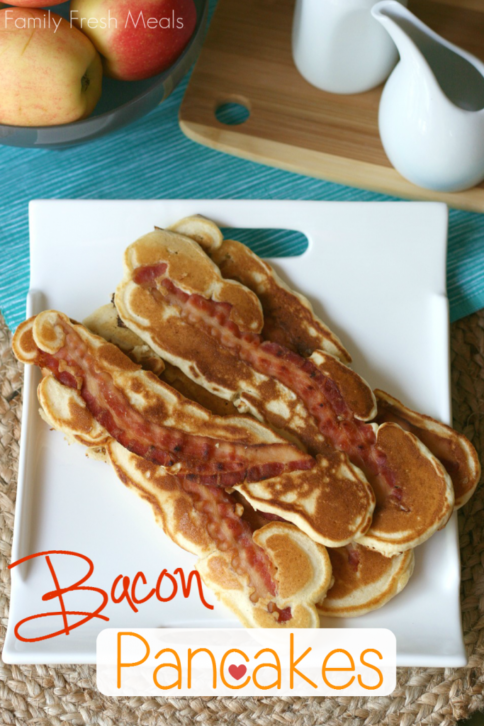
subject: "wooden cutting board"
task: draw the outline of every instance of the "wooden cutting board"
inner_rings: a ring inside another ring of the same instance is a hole
[[[389,163],[379,138],[377,118],[381,87],[363,94],[344,96],[325,93],[311,86],[296,70],[291,53],[291,32],[294,0],[219,0],[205,44],[191,78],[180,112],[180,126],[188,137],[212,148],[270,165],[347,185],[365,188],[407,198],[445,201],[449,206],[484,212],[484,184],[466,192],[443,194],[421,189],[403,179]],[[484,60],[484,0],[410,0],[409,8],[440,34]],[[241,125],[229,126],[217,121],[215,110],[225,102],[240,102],[250,110],[250,117]]]

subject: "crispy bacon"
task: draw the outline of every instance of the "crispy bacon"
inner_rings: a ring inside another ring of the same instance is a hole
[[[207,531],[215,543],[219,551],[229,554],[233,568],[239,576],[247,575],[249,586],[254,589],[251,598],[255,603],[260,598],[275,597],[277,589],[274,574],[274,569],[269,559],[263,550],[253,541],[252,532],[248,524],[237,515],[234,501],[232,497],[220,488],[212,486],[203,486],[186,478],[181,481],[182,488],[193,498],[195,508],[207,516]]]
[[[348,559],[348,563],[351,568],[357,573],[359,567],[361,558],[360,559],[360,554],[357,548],[352,544],[346,546],[346,550]]]
[[[207,485],[232,486],[243,481],[260,481],[285,472],[312,468],[315,460],[286,443],[249,445],[184,432],[149,420],[133,407],[122,390],[115,385],[113,379],[99,364],[87,345],[73,328],[59,319],[65,333],[65,345],[53,356],[39,350],[37,365],[49,369],[58,380],[66,386],[78,389],[92,415],[109,432],[112,437],[130,451],[154,463],[168,467],[179,464],[179,473]]]
[[[278,616],[278,622],[285,622],[289,621],[292,617],[292,612],[290,606],[282,609],[278,608],[276,604],[271,601],[268,605],[268,612],[272,614],[277,612]]]
[[[47,369],[65,386],[79,390],[93,416],[126,448],[144,447],[146,436],[157,434],[164,443],[175,448],[177,456],[185,453],[190,466],[193,447],[201,458],[208,453],[206,437],[188,436],[179,431],[144,422],[143,416],[133,409],[124,395],[115,385],[108,373],[99,366],[81,337],[69,326],[59,319],[65,334],[65,344],[54,356],[37,348],[36,364],[43,369]],[[264,550],[254,542],[250,525],[238,514],[237,503],[233,497],[215,484],[228,477],[225,483],[229,485],[242,475],[273,475],[272,470],[285,470],[285,464],[269,462],[238,472],[214,475],[184,474],[172,476],[193,501],[193,506],[205,516],[207,531],[219,551],[227,555],[235,572],[246,581],[250,591],[249,597],[254,604],[261,599],[267,600],[267,609],[280,623],[290,621],[292,617],[291,607],[280,609],[272,599],[278,595],[274,567]],[[242,450],[252,462],[258,460],[252,449],[264,448],[217,441],[217,456],[220,452],[228,464],[238,465],[235,456]],[[155,454],[171,465],[173,457],[171,452],[160,450]],[[281,445],[268,445],[264,454],[271,455],[279,451]],[[286,456],[288,467],[294,465],[283,443],[281,453]],[[299,458],[303,455],[294,447],[289,447]],[[127,479],[122,471],[117,470],[121,480]],[[201,440],[201,449],[196,449],[197,439]],[[225,462],[217,460],[217,468]],[[314,461],[309,457],[304,457],[303,466],[305,460]],[[234,453],[230,457],[230,446]]]
[[[272,600],[277,594],[277,586],[274,567],[264,550],[254,542],[250,525],[238,514],[236,499],[219,487],[203,485],[187,477],[171,476],[181,489],[183,489],[193,502],[193,507],[204,516],[207,531],[218,550],[229,558],[232,567],[239,576],[244,578],[251,592],[249,597],[254,604],[261,599],[268,600],[267,607],[269,613],[278,613],[278,622],[286,622],[292,618],[292,612],[290,607],[280,610]],[[118,476],[127,485],[129,480],[121,468],[115,465]]]
[[[274,342],[264,341],[261,335],[244,331],[230,319],[232,304],[209,300],[198,294],[188,294],[178,287],[166,276],[167,264],[161,263],[154,266],[140,266],[133,272],[133,280],[146,289],[157,299],[177,307],[188,322],[202,329],[259,372],[277,379],[295,393],[302,401],[310,414],[316,419],[319,429],[335,448],[348,454],[351,461],[362,468],[370,476],[382,478],[389,487],[393,498],[394,476],[388,465],[386,456],[376,444],[376,436],[372,426],[357,419],[346,402],[337,384],[311,361]]]
[[[179,479],[183,488],[192,498],[195,508],[207,517],[207,530],[215,543],[219,551],[229,554],[232,567],[238,575],[247,578],[247,582],[252,591],[250,599],[255,603],[262,598],[276,597],[277,592],[274,568],[265,552],[254,542],[249,524],[236,514],[236,504],[233,497],[218,487],[201,485],[190,481],[186,478]],[[277,614],[278,623],[288,622],[292,617],[291,606],[281,609],[272,600],[268,602],[267,609],[270,614]]]
[[[288,521],[284,519],[284,518],[276,514],[271,513],[267,512],[259,512],[260,517],[261,516],[269,522],[273,521],[286,522]]]

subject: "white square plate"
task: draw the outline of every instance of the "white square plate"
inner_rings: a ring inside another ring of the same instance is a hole
[[[109,299],[122,274],[122,253],[126,246],[156,225],[164,227],[185,216],[199,212],[226,227],[298,229],[308,237],[309,246],[303,256],[277,259],[274,266],[289,282],[312,300],[318,313],[340,335],[353,356],[355,368],[374,386],[383,388],[414,407],[447,423],[451,420],[449,374],[448,310],[445,287],[447,216],[445,205],[424,203],[357,203],[187,200],[183,201],[34,201],[30,207],[31,261],[31,290],[28,301],[29,316],[47,308],[60,309],[79,321]],[[59,550],[79,552],[93,559],[95,570],[87,584],[109,591],[116,576],[144,571],[148,584],[139,589],[148,593],[162,569],[191,571],[195,558],[173,544],[156,525],[144,502],[125,489],[107,465],[87,459],[81,447],[67,445],[59,433],[49,431],[37,413],[36,387],[40,372],[28,366],[26,373],[17,506],[12,561],[42,551]],[[399,666],[461,666],[467,663],[461,629],[459,598],[460,571],[456,515],[449,524],[416,552],[416,571],[404,592],[380,610],[357,619],[326,621],[325,627],[387,627],[397,636]],[[237,627],[234,617],[217,604],[212,612],[203,606],[195,592],[186,600],[181,593],[165,604],[151,598],[134,613],[125,600],[117,605],[110,600],[102,614],[110,620],[93,619],[68,634],[28,643],[16,639],[14,625],[34,614],[59,611],[59,600],[42,601],[42,595],[54,586],[44,557],[14,567],[9,625],[3,656],[8,663],[95,663],[95,638],[103,627]],[[59,554],[52,557],[61,586],[70,585],[85,574],[85,563]],[[60,614],[24,623],[19,632],[28,639],[63,628]],[[78,591],[65,594],[67,611],[91,611],[101,603],[99,593]],[[206,590],[207,601],[215,602],[211,592]],[[79,616],[70,615],[73,624]]]

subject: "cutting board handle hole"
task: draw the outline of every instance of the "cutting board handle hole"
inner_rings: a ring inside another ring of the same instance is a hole
[[[222,124],[231,126],[240,125],[246,122],[250,115],[250,110],[247,105],[239,100],[236,101],[229,101],[218,104],[215,110],[216,119]]]
[[[232,239],[243,243],[261,257],[269,257],[273,258],[284,257],[297,257],[303,255],[307,249],[309,244],[308,238],[300,231],[286,229],[268,228],[238,228],[224,227],[222,231],[225,239]]]

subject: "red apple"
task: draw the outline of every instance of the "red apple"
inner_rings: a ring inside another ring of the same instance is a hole
[[[173,63],[187,45],[196,25],[196,8],[193,0],[72,0],[70,8],[71,21],[89,37],[104,58],[104,71],[108,76],[122,80],[139,80],[151,77],[163,71]]]
[[[0,10],[0,55],[1,59],[0,90],[0,123],[11,125],[34,126],[54,125],[72,122],[91,114],[101,94],[102,76],[102,63],[99,55],[89,39],[57,14],[44,10],[11,7]]]

